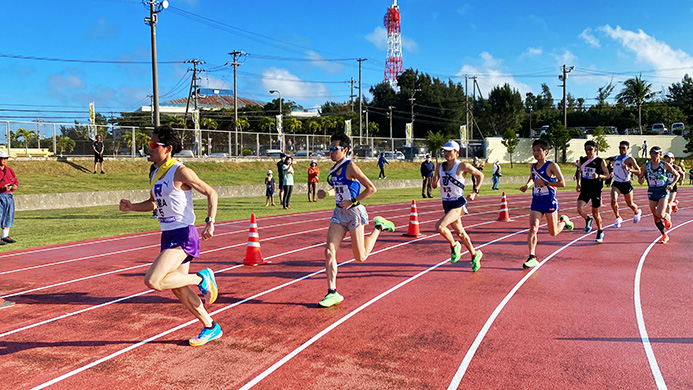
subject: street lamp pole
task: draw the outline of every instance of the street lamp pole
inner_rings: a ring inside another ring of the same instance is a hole
[[[282,99],[281,92],[278,90],[270,90],[269,92],[272,94],[277,93],[279,96],[279,105],[280,117],[282,121],[282,126],[283,128],[283,123],[282,104]],[[285,152],[284,143],[284,137],[282,133],[282,137],[281,146],[282,152]]]
[[[145,19],[145,23],[149,25],[151,30],[151,44],[152,66],[153,92],[153,118],[154,126],[160,126],[158,84],[157,57],[156,44],[156,32],[157,14],[168,7],[169,4],[167,0],[160,2],[156,0],[143,0],[144,7],[149,6],[150,16]]]
[[[388,106],[389,112],[389,116],[388,114],[389,119],[390,131],[390,140],[391,150],[394,151],[394,147],[393,130],[392,119],[393,121],[392,114],[392,109],[396,107],[393,106]]]

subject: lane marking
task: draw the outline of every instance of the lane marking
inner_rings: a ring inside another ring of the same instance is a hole
[[[43,389],[100,364],[132,350],[150,342],[191,325],[200,322],[196,319],[194,319],[141,341],[76,369],[35,387],[32,389]],[[215,315],[278,290],[314,276],[325,272],[325,268],[305,275],[254,295],[210,313],[210,315]],[[370,256],[380,253],[406,245],[407,245],[433,237],[439,237],[438,232],[418,239],[403,242],[372,252]],[[472,227],[494,223],[498,223],[498,221],[493,220],[467,226]],[[337,265],[339,267],[354,262],[353,258]],[[527,228],[512,234],[517,234],[528,231]],[[325,243],[321,243],[314,246],[321,246]],[[292,252],[296,252],[304,249],[297,249]]]
[[[640,291],[642,270],[646,258],[650,251],[659,242],[659,237],[649,245],[642,255],[638,264],[634,282],[634,300],[637,324],[641,339],[648,361],[653,376],[658,389],[662,390],[667,389],[666,384],[662,375],[658,364],[646,329],[642,307]],[[670,232],[693,221],[693,219],[678,225],[667,231]]]

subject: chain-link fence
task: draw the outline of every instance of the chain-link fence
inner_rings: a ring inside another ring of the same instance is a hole
[[[0,141],[4,141],[4,146],[15,156],[92,156],[95,135],[101,135],[104,146],[104,157],[128,157],[132,158],[145,156],[149,150],[147,144],[154,128],[104,125],[93,126],[71,123],[53,123],[38,121],[29,122],[5,121],[5,131],[0,130]],[[184,155],[198,157],[274,156],[282,151],[300,158],[315,155],[329,156],[330,134],[298,134],[286,133],[281,136],[276,133],[262,133],[228,130],[216,130],[200,129],[200,143],[195,143],[195,129],[175,129],[180,132],[183,142]],[[429,152],[426,139],[415,138],[409,142],[403,138],[367,137],[352,136],[352,149],[355,155],[364,158],[374,158],[385,152],[397,152],[390,157],[407,159],[422,158]],[[469,146],[473,154],[483,158],[483,144]]]

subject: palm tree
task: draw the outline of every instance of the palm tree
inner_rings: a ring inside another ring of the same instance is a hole
[[[32,130],[27,130],[23,128],[19,128],[16,133],[16,138],[23,138],[24,142],[25,149],[25,153],[28,157],[28,147],[29,141],[33,138],[37,136],[36,132]]]
[[[641,135],[642,133],[641,109],[644,102],[652,98],[654,94],[651,89],[652,84],[642,79],[642,74],[632,79],[626,80],[624,83],[624,89],[618,94],[616,96],[618,103],[636,105],[638,109],[638,117],[640,133]]]
[[[314,134],[321,129],[322,126],[321,125],[318,121],[314,120],[312,120],[308,123],[308,127],[312,133],[313,134]]]
[[[186,123],[185,119],[178,117],[171,117],[169,121],[169,125],[173,128],[181,129],[185,129],[186,127]]]
[[[63,157],[63,153],[64,151],[71,152],[74,148],[76,144],[75,141],[70,138],[66,136],[57,136],[56,139],[56,145],[59,149],[60,153],[60,157]]]
[[[324,116],[320,118],[320,120],[321,124],[324,131],[324,135],[326,136],[327,128],[332,129],[336,127],[337,123],[334,117]]]
[[[207,129],[214,130],[218,129],[218,124],[214,119],[208,118],[202,118],[200,122],[200,126],[203,128]]]
[[[149,141],[150,137],[145,133],[141,131],[136,131],[135,134],[135,149],[140,150],[143,146],[145,144]],[[132,131],[131,131],[127,133],[126,134],[127,140],[127,144],[129,148],[132,148]]]
[[[265,129],[266,128],[270,133],[272,132],[276,122],[275,118],[269,117],[262,117],[260,121],[260,125],[259,125],[261,129]]]

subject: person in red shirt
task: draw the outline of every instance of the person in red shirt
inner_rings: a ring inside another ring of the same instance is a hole
[[[7,166],[9,156],[6,151],[0,151],[0,226],[2,229],[2,237],[0,241],[0,245],[17,242],[9,237],[9,231],[14,222],[15,206],[12,192],[18,188],[18,182],[15,174],[13,170]]]
[[[316,198],[316,194],[317,184],[319,181],[319,169],[315,160],[312,160],[310,166],[308,170],[308,202],[317,202]],[[311,193],[312,195],[312,201],[311,198]]]

